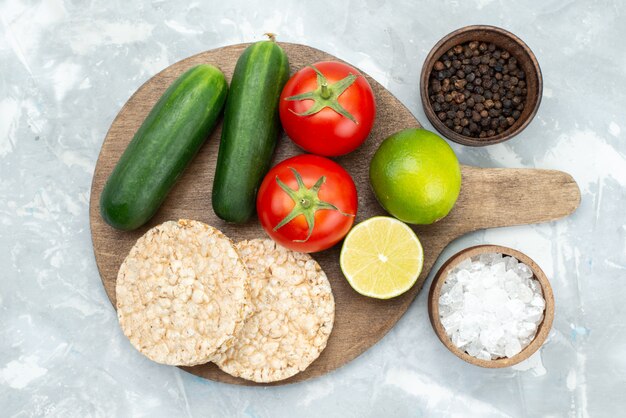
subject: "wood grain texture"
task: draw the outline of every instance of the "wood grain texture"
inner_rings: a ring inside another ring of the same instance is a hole
[[[429,318],[435,332],[442,343],[454,354],[468,363],[487,368],[500,368],[509,367],[524,361],[538,350],[546,340],[553,323],[555,311],[554,295],[549,281],[542,269],[528,256],[516,250],[507,247],[495,245],[479,245],[462,250],[445,262],[434,277],[429,293],[428,306]],[[510,358],[505,357],[492,360],[483,360],[472,356],[457,347],[447,335],[439,316],[439,301],[442,287],[450,271],[465,259],[488,253],[498,253],[511,256],[530,267],[535,279],[539,282],[542,289],[546,305],[542,322],[539,324],[535,338],[521,352]]]
[[[434,225],[415,228],[425,248],[424,269],[415,286],[407,293],[391,300],[381,301],[361,296],[352,290],[343,277],[338,264],[340,246],[314,255],[329,277],[336,302],[336,320],[328,345],[320,357],[305,371],[278,384],[292,383],[323,375],[355,358],[382,338],[402,316],[421,288],[433,264],[445,246],[454,239],[470,231],[483,228],[548,221],[568,215],[578,206],[580,197],[577,185],[567,173],[544,170],[483,169],[463,166],[463,184],[458,203],[449,216]],[[105,182],[126,146],[155,103],[171,82],[190,67],[202,63],[217,65],[230,81],[237,59],[247,44],[239,44],[205,52],[176,63],[156,75],[139,88],[122,108],[112,124],[103,144],[94,173],[90,202],[91,231],[96,260],[106,292],[115,307],[115,283],[118,269],[134,242],[148,229],[164,221],[185,218],[200,220],[220,229],[234,240],[264,237],[264,232],[255,219],[244,225],[229,225],[217,218],[211,207],[211,192],[221,128],[217,127],[168,196],[162,207],[148,224],[133,232],[117,231],[106,224],[99,215],[99,197]],[[363,146],[351,154],[336,159],[354,178],[359,195],[358,222],[376,215],[384,215],[369,186],[368,173],[370,159],[382,140],[400,129],[421,126],[410,111],[382,86],[366,75],[373,89],[377,103],[377,115],[373,130]],[[289,58],[292,72],[310,63],[336,58],[324,52],[302,45],[281,43]],[[225,374],[212,364],[184,369],[199,376],[222,382],[248,385],[252,383]],[[303,152],[284,136],[279,141],[273,163]]]

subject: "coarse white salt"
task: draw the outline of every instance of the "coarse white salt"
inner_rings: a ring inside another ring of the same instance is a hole
[[[503,357],[514,357],[533,341],[544,316],[545,302],[540,284],[533,276],[532,270],[525,264],[512,257],[496,253],[489,253],[466,259],[448,274],[442,286],[439,301],[439,312],[440,320],[449,338],[458,348],[479,359],[491,360]]]

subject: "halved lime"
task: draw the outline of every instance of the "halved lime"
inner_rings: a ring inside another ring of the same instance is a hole
[[[371,218],[356,225],[349,233],[344,241],[340,256],[340,266],[347,280],[354,290],[365,296],[381,299],[387,299],[395,297],[404,293],[414,285],[421,272],[423,263],[423,248],[414,231],[406,224],[394,218],[380,216]]]

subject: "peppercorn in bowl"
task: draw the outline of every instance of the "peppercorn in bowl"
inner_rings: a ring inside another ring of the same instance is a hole
[[[520,133],[531,122],[539,107],[542,94],[542,79],[540,67],[530,48],[514,34],[498,27],[473,25],[459,29],[447,35],[435,45],[428,55],[423,66],[420,81],[421,96],[426,116],[440,133],[457,143],[473,146],[481,146],[503,142]]]

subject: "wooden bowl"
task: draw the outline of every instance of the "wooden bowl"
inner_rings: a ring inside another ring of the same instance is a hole
[[[515,136],[527,127],[537,112],[541,101],[543,86],[541,70],[535,55],[523,41],[512,33],[498,27],[481,25],[472,25],[457,30],[442,38],[433,48],[428,55],[423,66],[420,81],[421,98],[426,115],[430,121],[439,132],[451,140],[464,145],[475,146],[483,146],[503,142]],[[471,41],[475,41],[491,43],[506,50],[517,59],[526,76],[527,90],[527,96],[524,108],[518,120],[507,130],[497,135],[481,139],[462,135],[447,127],[437,116],[431,105],[428,92],[429,79],[435,62],[452,47]]]
[[[468,248],[459,252],[444,263],[435,276],[429,292],[428,309],[431,323],[438,337],[447,348],[458,357],[469,363],[486,368],[500,368],[512,366],[528,358],[540,348],[545,341],[551,328],[554,317],[554,298],[551,286],[545,274],[535,262],[523,253],[510,248],[496,245],[481,245]],[[438,301],[440,297],[441,288],[450,271],[464,260],[484,253],[499,253],[513,257],[529,266],[542,288],[545,304],[544,317],[538,328],[536,335],[532,342],[518,354],[510,358],[505,357],[492,360],[484,360],[471,356],[457,347],[447,335],[439,316]]]

